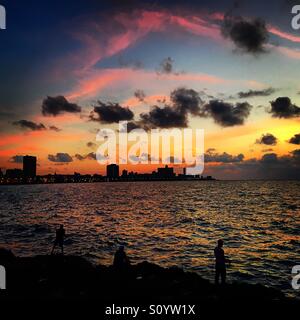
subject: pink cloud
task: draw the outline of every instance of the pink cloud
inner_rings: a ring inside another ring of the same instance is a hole
[[[85,77],[91,72],[97,63],[106,58],[117,54],[129,48],[152,32],[176,32],[175,26],[187,32],[201,37],[205,37],[216,41],[226,43],[227,41],[221,35],[219,23],[224,20],[224,13],[218,12],[208,14],[200,12],[196,15],[192,12],[185,14],[173,14],[166,10],[157,11],[136,10],[130,13],[120,13],[108,18],[100,15],[92,20],[77,21],[77,24],[82,26],[79,31],[72,31],[70,35],[81,44],[79,48],[57,63],[55,69],[52,73],[55,79],[60,78],[63,74],[65,78],[69,73],[72,77],[76,76],[80,78]],[[300,42],[300,37],[283,31],[277,27],[272,25],[268,25],[269,32],[283,39],[295,42]]]
[[[82,79],[74,90],[67,95],[67,99],[70,100],[78,99],[84,97],[91,97],[93,96],[103,89],[122,79],[127,75],[130,74],[131,69],[110,69],[106,70],[101,70],[93,75],[87,78]]]
[[[24,136],[20,134],[17,134],[13,135],[2,135],[1,139],[0,140],[0,147],[5,146],[12,144],[14,144],[22,142],[24,140]]]
[[[84,27],[79,31],[72,31],[71,34],[74,39],[80,41],[82,49],[69,55],[58,63],[58,72],[65,62],[66,62],[73,68],[72,73],[79,75],[84,75],[90,71],[97,63],[105,58],[110,57],[128,48],[136,43],[140,39],[146,36],[148,33],[156,31],[162,31],[166,22],[166,13],[142,11],[129,14],[118,14],[108,20],[100,16],[98,17],[99,21],[84,21]]]
[[[269,48],[272,50],[276,51],[282,55],[283,55],[290,59],[296,59],[296,60],[300,59],[300,50],[295,48],[290,48],[282,46],[268,45],[268,49]]]
[[[193,34],[200,36],[204,36],[217,41],[223,41],[223,39],[220,33],[220,28],[216,25],[215,25],[208,21],[203,20],[202,18],[196,17],[189,18],[178,16],[171,16],[171,21],[172,23],[181,27],[187,31]]]
[[[273,34],[283,39],[289,40],[290,41],[300,43],[300,37],[280,30],[279,28],[269,25],[268,27],[268,31]]]
[[[90,72],[93,67],[99,62],[105,58],[115,55],[132,46],[152,32],[159,32],[166,31],[175,26],[179,27],[189,33],[219,41],[223,41],[218,26],[213,23],[206,14],[202,18],[200,13],[198,17],[193,15],[187,16],[174,15],[167,11],[156,11],[136,10],[130,14],[126,13],[120,13],[109,19],[99,16],[98,20],[79,22],[77,23],[83,25],[80,31],[71,31],[71,36],[81,44],[79,48],[58,62],[56,68],[52,72],[56,80],[68,67],[72,75],[83,76]]]
[[[68,57],[66,64],[70,63],[72,76],[76,75],[77,82],[72,90],[67,94],[67,98],[71,100],[78,99],[85,97],[93,97],[103,89],[114,84],[123,82],[127,80],[135,82],[130,77],[136,77],[141,80],[142,75],[147,80],[155,80],[155,74],[145,71],[126,69],[115,69],[97,70],[95,65],[105,58],[115,55],[132,46],[152,32],[176,32],[175,27],[182,29],[187,32],[201,37],[205,37],[216,41],[226,43],[221,34],[219,25],[216,24],[224,19],[224,14],[220,12],[209,14],[202,13],[185,15],[175,15],[165,10],[157,11],[137,10],[129,14],[127,13],[119,13],[107,20],[99,15],[98,20],[89,21],[84,24],[80,31],[72,33],[73,37],[78,40],[82,44],[82,48]],[[166,76],[165,80],[177,82],[181,81],[196,81],[214,83],[226,80],[209,75],[187,74],[183,74],[177,75],[171,74]],[[268,26],[270,32],[282,38],[298,42],[300,38],[284,32],[273,26]],[[278,51],[287,56],[298,59],[298,51],[293,52],[288,49],[279,49]]]
[[[294,59],[300,59],[300,50],[296,49],[289,48],[280,46],[274,46],[275,50],[289,58]]]
[[[104,89],[110,86],[122,85],[129,86],[133,88],[139,87],[142,84],[150,86],[150,84],[157,85],[166,86],[166,82],[175,84],[176,85],[183,85],[187,82],[202,83],[214,85],[227,82],[227,80],[212,75],[204,74],[193,74],[189,73],[175,74],[167,74],[159,75],[153,71],[137,70],[129,68],[119,68],[117,69],[104,69],[94,72],[94,74],[89,77],[80,80],[78,86],[67,95],[67,99],[71,100],[90,97],[93,97],[98,94]]]

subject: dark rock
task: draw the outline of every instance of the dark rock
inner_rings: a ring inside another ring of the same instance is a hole
[[[5,262],[9,262],[12,261],[16,258],[12,252],[11,250],[8,250],[4,248],[0,248],[0,264]]]
[[[181,269],[176,267],[170,268],[163,268],[152,263],[144,262],[133,266],[125,272],[118,272],[112,267],[100,266],[94,266],[83,258],[74,256],[43,256],[16,258],[10,251],[0,250],[0,258],[10,262],[5,265],[7,269],[7,289],[5,293],[0,295],[0,300],[50,300],[92,300],[104,302],[140,303],[159,302],[172,302],[189,303],[193,302],[218,304],[222,302],[227,303],[231,301],[235,303],[246,301],[252,304],[263,301],[289,301],[282,293],[274,289],[267,288],[261,285],[254,285],[242,283],[235,283],[217,287],[195,273],[185,272]]]

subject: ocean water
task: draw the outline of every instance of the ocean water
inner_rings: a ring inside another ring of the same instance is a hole
[[[225,240],[225,254],[233,261],[228,269],[228,281],[246,281],[252,283],[258,283],[277,288],[292,296],[300,295],[291,288],[291,268],[300,263],[300,182],[266,181],[189,181],[167,182],[121,182],[113,183],[0,186],[0,246],[12,249],[15,254],[25,256],[50,253],[55,234],[55,230],[60,224],[64,224],[67,235],[65,248],[66,254],[75,254],[83,256],[95,263],[110,264],[113,258],[113,254],[119,244],[124,244],[131,260],[134,264],[145,260],[165,266],[180,266],[186,270],[195,271],[205,278],[212,280],[214,275],[214,265],[213,250],[219,237]]]

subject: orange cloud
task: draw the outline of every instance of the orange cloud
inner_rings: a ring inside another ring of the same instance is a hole
[[[55,117],[52,116],[48,116],[36,115],[33,119],[35,122],[40,123],[40,122],[45,123],[48,127],[51,126],[70,125],[71,124],[82,123],[82,120],[79,115],[75,114],[69,114],[65,113],[67,114],[62,114]]]
[[[24,138],[23,139],[23,135],[17,134],[15,135],[2,135],[1,139],[0,140],[0,147],[2,146],[6,146],[12,144],[20,143]]]

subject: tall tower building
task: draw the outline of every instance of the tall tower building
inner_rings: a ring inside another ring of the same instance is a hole
[[[23,159],[23,171],[24,177],[28,178],[32,178],[36,177],[36,166],[37,158],[33,156],[24,156]]]
[[[117,179],[119,176],[119,166],[115,164],[109,164],[111,165],[107,165],[106,170],[106,172],[107,178],[112,179]]]

